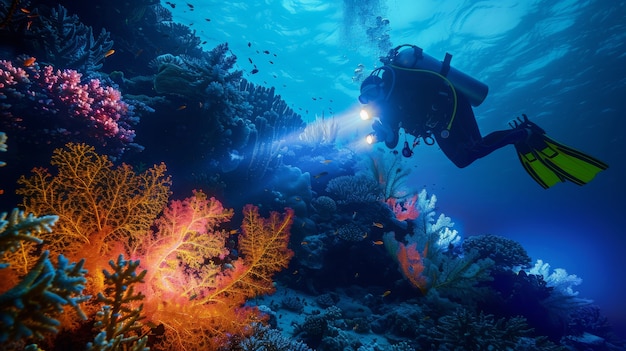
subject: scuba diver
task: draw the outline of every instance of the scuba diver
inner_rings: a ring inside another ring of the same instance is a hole
[[[360,112],[363,119],[378,117],[372,126],[374,132],[367,136],[367,142],[384,141],[388,148],[393,149],[398,145],[400,128],[415,138],[411,143],[405,138],[402,150],[402,156],[411,157],[421,138],[428,146],[436,142],[444,153],[457,167],[462,168],[500,148],[510,144],[515,146],[521,163],[534,180],[544,188],[548,188],[558,183],[568,180],[579,185],[585,184],[593,179],[598,172],[607,169],[608,165],[590,156],[562,144],[547,136],[544,130],[523,115],[510,123],[511,129],[493,132],[483,137],[480,133],[472,108],[481,104],[487,96],[488,86],[450,66],[451,56],[448,52],[442,62],[426,54],[417,46],[406,44],[391,50],[388,56],[380,59],[385,65],[374,70],[363,82],[360,89],[359,101],[366,107]]]

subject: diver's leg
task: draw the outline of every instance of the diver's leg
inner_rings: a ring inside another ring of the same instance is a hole
[[[457,166],[461,168],[466,167],[477,159],[481,158],[506,145],[513,144],[522,141],[528,136],[528,132],[523,128],[516,128],[509,130],[495,131],[484,137],[481,136],[472,108],[468,101],[463,97],[459,95],[459,102],[456,115],[447,138],[443,138],[439,133],[435,133],[435,137],[439,146],[449,159]]]

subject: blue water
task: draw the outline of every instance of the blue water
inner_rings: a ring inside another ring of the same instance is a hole
[[[356,149],[364,147],[362,139],[370,131],[368,123],[359,121],[357,100],[359,83],[354,71],[362,64],[366,75],[379,64],[378,59],[390,45],[417,44],[433,57],[442,58],[446,52],[453,54],[452,66],[490,85],[489,97],[475,111],[483,134],[507,127],[507,121],[524,112],[557,140],[580,149],[607,162],[611,167],[587,185],[560,184],[548,190],[542,189],[523,171],[512,147],[499,150],[464,169],[458,169],[434,146],[420,146],[413,157],[416,168],[412,181],[416,189],[425,187],[439,197],[439,209],[454,219],[463,236],[491,233],[508,237],[522,243],[533,259],[541,259],[582,278],[584,283],[577,288],[582,296],[594,299],[620,334],[626,336],[626,302],[624,298],[626,257],[626,237],[620,218],[623,214],[626,186],[620,181],[626,178],[623,153],[626,125],[624,117],[626,90],[626,3],[622,1],[398,1],[359,1],[357,5],[348,5],[348,1],[205,1],[195,1],[193,11],[182,2],[172,10],[176,20],[196,30],[208,49],[226,41],[238,59],[238,68],[248,72],[244,77],[258,84],[276,87],[276,91],[309,122],[317,115],[335,116],[342,126],[341,142]],[[368,28],[376,27],[376,16],[388,19],[389,25],[378,29],[380,35],[389,34],[388,43],[383,36],[368,36]],[[255,64],[260,72],[251,74]]]

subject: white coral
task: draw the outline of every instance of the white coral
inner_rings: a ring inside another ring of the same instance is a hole
[[[550,274],[550,266],[548,263],[544,263],[541,259],[538,259],[534,267],[533,267],[527,272],[530,274],[543,276],[543,278],[549,288],[550,287],[566,296],[576,296],[580,293],[578,291],[574,291],[573,287],[582,284],[582,279],[575,275],[568,275],[566,270],[561,268],[557,268],[552,272]]]

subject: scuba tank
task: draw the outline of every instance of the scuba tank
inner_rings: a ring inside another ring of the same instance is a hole
[[[431,56],[424,53],[422,48],[413,45],[405,44],[397,47],[391,51],[388,57],[390,64],[404,68],[426,70],[438,73],[445,77],[453,85],[455,89],[463,94],[469,101],[472,106],[479,106],[484,100],[488,93],[488,86],[464,73],[450,66],[452,55],[447,52],[443,61],[439,61]],[[407,47],[400,51],[401,47]]]

